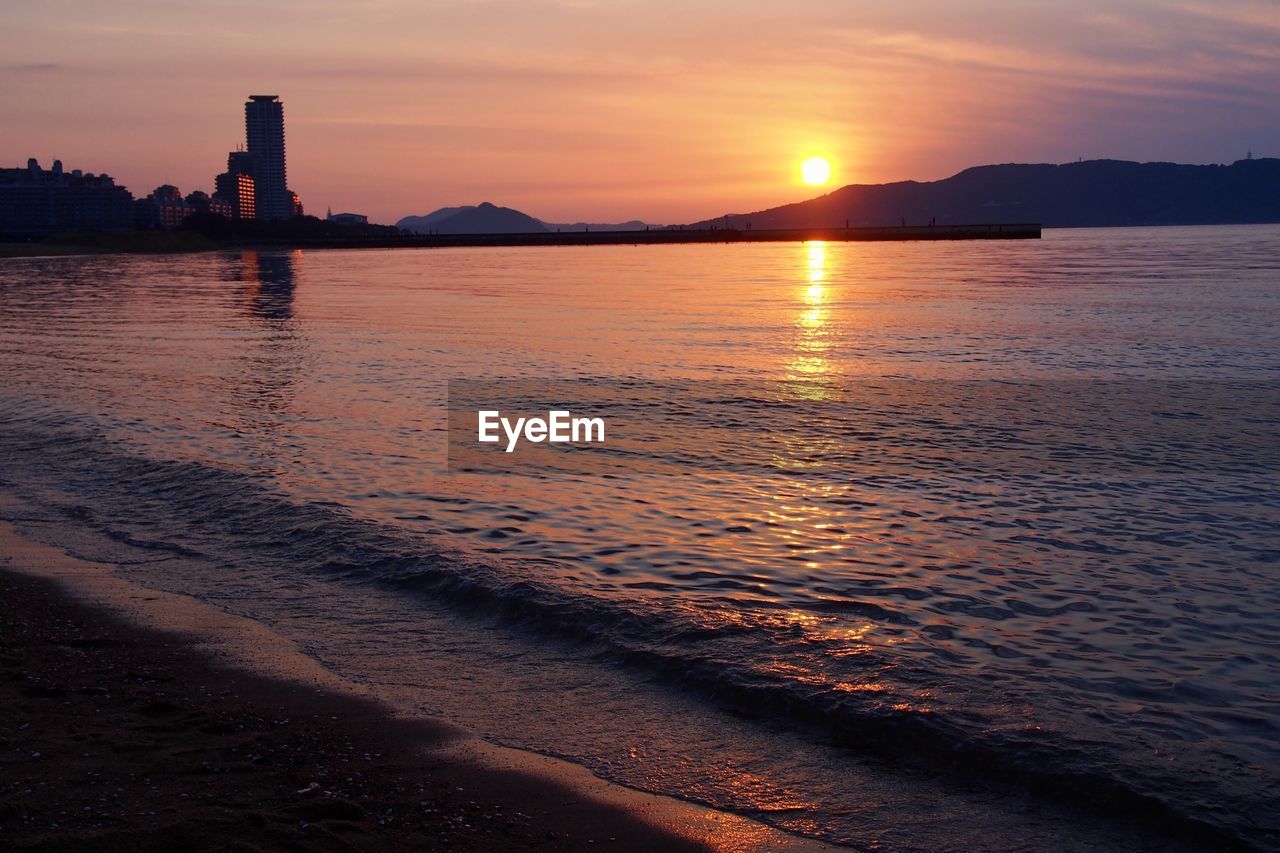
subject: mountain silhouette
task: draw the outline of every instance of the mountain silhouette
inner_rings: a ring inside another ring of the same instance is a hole
[[[421,234],[491,234],[540,233],[548,230],[540,221],[514,209],[495,206],[487,201],[479,205],[441,208],[423,216],[407,216],[397,222],[395,227]]]
[[[1230,165],[1189,165],[1100,160],[1063,164],[1009,164],[972,167],[952,177],[934,182],[909,181],[874,185],[850,185],[814,199],[747,214],[732,214],[686,226],[694,228],[725,227],[758,229],[857,226],[923,225],[934,220],[938,225],[1037,222],[1050,227],[1205,224],[1233,224],[1280,222],[1280,158],[1243,159]]]
[[[650,228],[662,229],[666,226],[656,225],[638,220],[631,220],[623,223],[588,223],[584,222],[568,223],[554,223],[543,221],[546,228],[552,231],[562,231],[569,232],[582,231],[603,232],[626,231],[643,231]]]
[[[395,226],[409,230],[415,230],[429,226],[462,211],[475,209],[474,205],[468,206],[443,207],[423,216],[405,216]]]

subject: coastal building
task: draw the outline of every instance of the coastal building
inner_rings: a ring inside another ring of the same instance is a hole
[[[256,214],[260,219],[284,219],[294,215],[294,198],[287,185],[283,104],[276,95],[251,95],[245,105],[246,140],[248,152],[252,157],[252,171],[256,192]]]
[[[64,172],[61,161],[55,160],[50,170],[43,170],[35,158],[30,158],[26,167],[0,169],[0,233],[14,236],[37,237],[60,232],[126,230],[134,225],[133,197],[125,187],[117,186],[111,176],[78,171]]]
[[[234,208],[230,202],[217,196],[211,196],[201,191],[194,191],[186,196],[186,202],[196,213],[217,215],[231,220],[234,216]]]
[[[226,202],[230,206],[231,214],[230,219],[256,219],[256,199],[254,179],[250,175],[228,172],[218,175],[215,181],[215,197]]]
[[[135,201],[135,226],[142,230],[170,230],[182,227],[187,218],[195,214],[215,214],[231,220],[235,215],[235,207],[232,202],[219,196],[211,196],[201,191],[195,191],[183,197],[178,188],[172,185],[159,186],[146,198]]]
[[[176,186],[170,185],[159,186],[146,198],[135,202],[136,216],[136,226],[141,229],[151,229],[172,230],[180,227],[188,216],[196,212],[195,208],[188,203]]]
[[[366,215],[351,213],[342,213],[334,214],[331,209],[327,212],[326,221],[342,224],[368,224],[368,219]]]
[[[256,157],[247,151],[233,151],[228,154],[227,171],[216,176],[214,198],[227,207],[229,219],[257,219],[257,193],[254,175]]]

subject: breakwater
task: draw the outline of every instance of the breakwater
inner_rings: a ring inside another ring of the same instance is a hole
[[[707,229],[692,230],[660,229],[641,231],[569,231],[497,234],[448,234],[372,237],[264,240],[255,238],[254,245],[297,246],[312,248],[385,248],[408,247],[433,248],[459,247],[690,244],[750,242],[794,242],[817,241],[834,242],[1017,239],[1040,239],[1042,227],[1037,223],[933,226],[847,227],[780,229]]]

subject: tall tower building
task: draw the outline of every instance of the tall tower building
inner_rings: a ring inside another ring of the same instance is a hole
[[[275,95],[251,95],[245,106],[247,152],[252,156],[256,214],[259,219],[288,219],[293,213],[292,194],[288,188],[286,173],[283,105]]]

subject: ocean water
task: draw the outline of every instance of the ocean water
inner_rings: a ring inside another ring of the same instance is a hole
[[[334,670],[370,686],[406,712],[441,714],[499,742],[565,757],[624,784],[752,814],[794,832],[870,849],[1134,848],[1280,844],[1280,226],[1047,231],[1043,241],[220,253],[166,257],[72,257],[0,261],[0,467],[6,516],[84,556],[117,560],[137,583],[189,593],[269,624]],[[451,421],[488,402],[530,413],[560,405],[606,414],[611,433],[603,448],[474,456]]]

